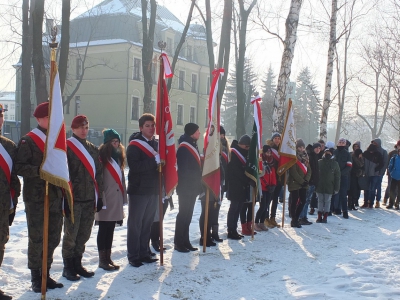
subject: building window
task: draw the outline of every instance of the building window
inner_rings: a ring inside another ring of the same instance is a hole
[[[177,118],[177,125],[183,125],[183,105],[179,104],[178,103]]]
[[[79,56],[76,60],[76,80],[77,80],[81,79],[82,73],[82,61]]]
[[[192,79],[191,84],[192,84],[191,88],[191,92],[196,93],[197,91],[197,74],[192,74]]]
[[[190,119],[189,117],[190,121],[188,122],[192,123],[196,123],[195,116],[195,107],[191,106],[190,109]]]
[[[15,109],[15,104],[10,104],[10,109]]]
[[[9,121],[10,120],[15,120],[15,116],[14,115],[10,115]]]
[[[181,90],[184,90],[185,74],[185,72],[183,71],[179,71],[179,87],[177,87]]]
[[[132,97],[131,110],[131,120],[138,120],[139,118],[139,98],[137,97]]]
[[[80,96],[75,96],[75,116],[79,115],[80,113],[80,102],[81,104]]]
[[[140,74],[141,60],[137,58],[134,58],[133,73],[133,79],[136,80],[140,80]]]
[[[187,58],[190,60],[192,60],[192,56],[193,50],[192,46],[187,46]]]
[[[209,95],[210,93],[210,77],[207,77],[207,83],[206,94]]]
[[[205,109],[205,123],[204,127],[207,128],[208,126],[209,121],[208,116],[208,109],[209,108]]]

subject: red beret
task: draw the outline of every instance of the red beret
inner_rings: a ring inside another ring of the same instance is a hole
[[[39,118],[43,118],[48,116],[49,104],[49,102],[44,102],[40,104],[36,107],[36,108],[33,114],[34,117]]]
[[[75,129],[81,127],[79,126],[84,126],[88,124],[89,123],[88,118],[84,115],[78,115],[72,120],[71,127],[73,129]]]

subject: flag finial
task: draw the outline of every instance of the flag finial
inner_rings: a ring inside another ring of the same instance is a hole
[[[165,42],[161,40],[161,41],[158,42],[158,46],[160,49],[162,53],[163,51],[166,47],[167,46],[166,42]]]
[[[58,43],[56,42],[57,34],[57,30],[58,32],[57,26],[55,26],[51,29],[50,40],[51,38],[51,43],[49,43],[50,48],[54,49],[58,47]]]

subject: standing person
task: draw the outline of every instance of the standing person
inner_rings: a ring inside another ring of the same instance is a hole
[[[245,173],[247,157],[250,146],[251,139],[249,135],[244,135],[238,140],[233,140],[231,147],[231,158],[227,167],[227,198],[231,201],[227,217],[228,239],[240,240],[243,236],[238,234],[237,229],[237,224],[242,208],[243,204],[250,196],[250,189],[249,180]]]
[[[179,205],[179,211],[176,218],[176,223],[174,241],[174,249],[179,252],[185,253],[198,250],[198,248],[193,247],[189,238],[189,229],[193,214],[194,207],[197,196],[202,193],[202,173],[200,155],[197,144],[197,142],[200,136],[199,126],[194,123],[187,123],[184,128],[184,133],[179,139],[179,146],[177,151],[178,181],[177,190]]]
[[[377,182],[375,183],[376,193],[376,201],[375,208],[380,208],[381,193],[382,181],[384,175],[387,169],[388,163],[389,162],[388,158],[388,154],[386,150],[382,148],[381,141],[381,139],[377,138],[370,142],[372,143],[377,147],[377,151],[382,155],[383,163],[379,171],[379,177],[377,177]],[[374,199],[375,198],[372,198],[372,203]],[[370,192],[370,197],[371,195],[371,190]]]
[[[2,136],[1,132],[4,121],[4,117],[3,112],[7,110],[0,104],[0,161],[3,163],[0,163],[0,240],[0,267],[4,258],[5,246],[9,239],[9,228],[12,224],[15,216],[18,199],[21,189],[20,182],[16,174],[14,162],[16,153],[16,146],[14,142],[9,139]],[[0,289],[0,299],[5,300],[13,298],[6,294]]]
[[[388,170],[390,174],[391,178],[390,196],[389,201],[389,205],[385,208],[390,209],[392,209],[395,202],[395,200],[396,196],[400,195],[400,148],[397,149],[398,153],[392,156],[390,160]]]
[[[292,219],[291,223],[291,227],[300,228],[302,227],[299,222],[299,216],[303,209],[305,204],[307,191],[309,187],[309,181],[311,177],[311,168],[309,164],[309,158],[305,149],[305,145],[302,139],[298,139],[296,142],[296,149],[297,163],[290,168],[289,167],[288,185],[288,189],[292,200],[289,206],[289,211],[290,209]]]
[[[388,200],[390,196],[391,177],[390,174],[390,173],[388,169],[386,173],[387,175],[387,189],[386,187],[383,203],[383,205],[386,205]],[[394,150],[390,151],[388,155],[388,160],[390,161],[391,158],[395,155],[397,155],[398,150],[400,147],[400,139],[394,146]]]
[[[272,202],[270,210],[270,214],[266,218],[264,224],[268,227],[272,228],[275,227],[280,227],[280,225],[275,221],[278,202],[278,200],[282,191],[283,185],[281,181],[281,177],[276,173],[276,186],[273,193],[272,198]],[[281,142],[281,135],[276,132],[272,134],[271,140],[266,140],[266,144],[271,147],[272,154],[274,161],[274,165],[275,169],[277,171],[280,157],[279,153],[279,149]]]
[[[352,168],[350,174],[350,188],[348,194],[348,210],[357,210],[356,206],[358,206],[358,202],[360,197],[361,189],[359,182],[360,177],[364,176],[364,159],[362,155],[362,151],[356,143],[352,145],[354,150],[351,155],[353,164],[352,163]]]
[[[309,214],[312,215],[314,214],[316,208],[317,210],[318,208],[318,200],[316,192],[314,190],[314,192],[311,199],[310,206],[310,210]],[[325,149],[326,149],[325,145],[325,141],[322,139],[321,138],[318,142],[321,146],[321,147],[320,151],[318,155],[318,159],[322,159],[322,158],[324,154]]]
[[[260,200],[260,206],[256,214],[255,219],[255,229],[261,231],[267,231],[268,229],[264,223],[269,213],[269,208],[272,196],[276,186],[276,172],[272,155],[271,147],[267,145],[263,145],[262,156],[261,169],[263,172],[262,176],[260,176],[260,181],[262,189],[262,196]]]
[[[311,177],[309,183],[309,187],[307,191],[306,197],[306,201],[303,209],[299,217],[299,221],[300,225],[310,225],[313,223],[308,220],[307,215],[308,207],[311,202],[314,193],[319,181],[319,170],[318,166],[319,154],[321,150],[321,143],[315,143],[312,145],[308,145],[306,149],[309,157],[309,165],[311,169]]]
[[[339,215],[343,213],[343,218],[348,219],[347,195],[347,191],[349,186],[349,179],[350,171],[352,167],[352,159],[350,154],[346,148],[347,140],[343,138],[339,138],[337,145],[337,149],[333,151],[334,158],[339,165],[340,170],[341,174],[340,185],[339,193],[334,195],[332,199],[334,203],[334,213]]]
[[[155,263],[158,259],[151,257],[149,253],[149,243],[152,223],[153,223],[158,203],[159,191],[159,177],[158,166],[160,163],[160,156],[156,151],[158,148],[158,143],[154,140],[155,126],[155,118],[152,114],[144,113],[139,120],[139,126],[140,132],[133,133],[130,138],[130,143],[127,149],[127,160],[129,168],[127,192],[129,196],[129,212],[127,224],[127,255],[130,265],[134,267],[139,267],[146,263]]]
[[[103,183],[104,191],[102,197],[102,201],[105,209],[101,210],[95,214],[95,219],[99,226],[97,237],[97,244],[99,256],[99,268],[106,270],[118,270],[120,267],[113,262],[111,258],[111,252],[115,227],[116,223],[122,225],[124,216],[123,205],[127,204],[127,198],[124,171],[125,160],[126,156],[124,147],[121,143],[120,135],[113,129],[106,129],[103,131],[104,139],[103,143],[99,148],[99,152],[100,160],[103,166]]]
[[[324,174],[320,179],[317,187],[316,192],[318,196],[318,217],[315,223],[327,223],[327,219],[330,209],[330,204],[332,195],[339,193],[340,185],[340,169],[338,164],[332,157],[333,152],[330,148],[326,148],[323,157],[318,162],[319,174]]]
[[[33,114],[36,119],[38,126],[21,138],[19,142],[15,162],[15,168],[17,175],[22,176],[24,180],[23,191],[23,200],[25,204],[25,211],[27,220],[28,236],[28,267],[31,271],[32,290],[37,293],[41,293],[41,277],[43,242],[44,199],[46,182],[40,178],[39,172],[43,159],[43,153],[45,145],[49,120],[48,116],[49,106],[49,102],[43,102],[37,106]],[[61,188],[48,183],[49,211],[49,219],[48,244],[48,249],[47,264],[49,271],[53,261],[53,255],[55,248],[60,244],[63,217],[62,210],[63,193]],[[62,288],[63,284],[57,282],[52,279],[47,271],[48,276],[46,284],[48,289]]]
[[[376,145],[370,144],[367,149],[363,154],[364,160],[364,165],[365,175],[368,176],[368,191],[364,195],[364,203],[360,208],[373,208],[373,204],[378,182],[379,184],[379,174],[381,169],[383,165],[383,158],[381,153],[377,149]]]
[[[84,115],[78,115],[72,120],[71,127],[73,133],[72,137],[67,140],[67,155],[69,171],[71,181],[74,200],[74,222],[69,218],[65,218],[64,223],[64,231],[62,247],[62,252],[64,267],[62,276],[71,281],[79,280],[81,276],[88,278],[94,276],[94,272],[88,270],[82,266],[82,258],[85,251],[85,244],[89,240],[91,233],[95,216],[95,211],[100,211],[103,206],[102,198],[103,192],[102,165],[99,159],[99,150],[94,144],[86,140],[89,129],[89,119]]]

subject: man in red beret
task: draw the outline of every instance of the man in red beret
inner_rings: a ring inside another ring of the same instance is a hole
[[[89,123],[88,118],[84,115],[78,115],[72,120],[71,128],[73,133],[72,137],[67,140],[67,155],[70,178],[72,183],[72,187],[74,202],[73,213],[74,211],[74,224],[67,216],[64,221],[64,232],[62,248],[62,252],[64,267],[62,275],[71,281],[79,280],[81,276],[88,278],[94,276],[94,272],[89,271],[82,266],[82,257],[85,250],[85,245],[90,237],[94,220],[95,211],[99,212],[103,207],[102,198],[103,190],[102,165],[99,160],[99,152],[97,147],[92,143],[86,140],[89,129]]]
[[[18,146],[15,162],[15,169],[18,175],[22,176],[24,180],[23,191],[23,200],[25,204],[29,241],[28,242],[28,267],[31,271],[32,290],[37,293],[41,293],[41,275],[43,242],[43,230],[45,185],[45,181],[40,178],[39,170],[43,160],[43,154],[45,145],[49,119],[48,116],[48,101],[38,105],[33,114],[39,125],[20,139]],[[53,261],[53,254],[60,241],[61,235],[63,215],[62,214],[62,202],[63,196],[61,188],[48,183],[49,207],[49,218],[48,247],[47,265],[49,270]],[[47,288],[51,289],[63,287],[63,284],[57,282],[49,277],[49,272],[47,272]]]

